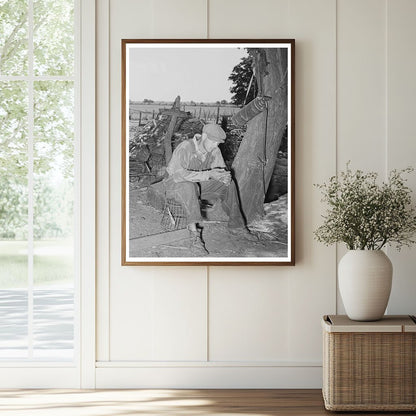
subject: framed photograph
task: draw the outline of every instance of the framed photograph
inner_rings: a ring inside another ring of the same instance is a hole
[[[294,39],[284,40],[140,40],[122,39],[122,265],[294,265],[295,185],[294,176],[295,144],[295,43]]]

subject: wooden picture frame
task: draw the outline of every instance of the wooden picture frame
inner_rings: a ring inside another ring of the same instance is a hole
[[[222,39],[211,40],[123,39],[122,45],[122,265],[295,265],[295,41],[291,39],[266,40]]]

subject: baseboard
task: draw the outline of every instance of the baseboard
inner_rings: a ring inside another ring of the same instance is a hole
[[[0,389],[15,389],[58,388],[62,389],[67,388],[79,388],[80,382],[79,370],[76,368],[26,367],[4,367],[0,369]]]
[[[318,366],[281,366],[265,367],[236,366],[178,367],[147,366],[143,362],[143,367],[117,367],[113,366],[96,368],[96,388],[168,388],[193,389],[230,388],[260,388],[264,389],[277,388],[322,388],[322,368]]]

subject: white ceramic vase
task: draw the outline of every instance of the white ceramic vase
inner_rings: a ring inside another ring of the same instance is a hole
[[[346,312],[350,319],[358,321],[373,321],[381,319],[384,315],[388,302],[391,290],[392,282],[392,264],[390,260],[384,252],[380,250],[349,250],[339,262],[338,270],[339,288]]]

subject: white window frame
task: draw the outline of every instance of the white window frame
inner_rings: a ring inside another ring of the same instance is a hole
[[[26,359],[21,361],[0,361],[0,388],[95,388],[95,382],[95,0],[74,0],[75,12],[75,76],[33,76],[33,0],[29,0],[29,23],[28,76],[1,76],[1,81],[27,81],[29,85],[28,138],[28,161],[29,169],[28,176],[29,198],[28,208],[29,226],[28,266],[29,284],[28,282],[29,332],[33,331],[33,117],[33,86],[35,81],[48,80],[74,81],[75,91],[75,169],[75,207],[75,258],[74,291],[75,299],[74,358],[73,362],[30,361]],[[32,340],[29,340],[29,360],[33,350]]]
[[[95,0],[78,0],[80,4],[81,49],[80,70],[81,77],[80,84],[80,112],[81,116],[80,129],[80,189],[81,215],[80,234],[81,238],[80,257],[80,322],[80,388],[95,388],[96,338],[96,172],[96,68],[95,64],[96,50],[95,30],[96,26],[96,7]]]

